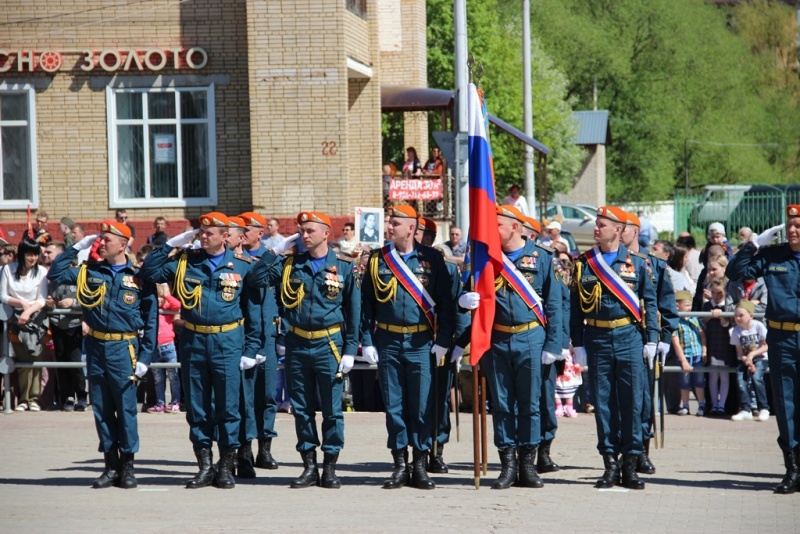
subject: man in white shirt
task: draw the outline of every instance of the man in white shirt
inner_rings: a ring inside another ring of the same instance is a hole
[[[527,202],[524,196],[521,195],[519,185],[513,184],[509,189],[509,195],[503,200],[503,204],[513,206],[522,212],[523,215],[530,216]]]
[[[548,237],[547,240],[542,240],[542,243],[548,245],[552,247],[554,243],[559,242],[563,243],[567,248],[568,252],[570,248],[570,243],[564,238],[561,235],[562,225],[557,221],[553,220],[545,227],[545,231]]]
[[[268,250],[274,249],[285,241],[285,237],[278,233],[279,227],[279,221],[275,218],[270,218],[267,224],[267,234],[269,235],[261,240],[263,246]]]

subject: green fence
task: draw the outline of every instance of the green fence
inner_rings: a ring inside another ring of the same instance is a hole
[[[675,234],[685,231],[691,232],[701,242],[705,240],[706,229],[712,222],[720,222],[724,224],[728,238],[735,242],[738,238],[738,229],[745,226],[757,233],[771,227],[785,222],[785,206],[789,204],[800,203],[800,186],[737,185],[733,186],[707,186],[701,190],[677,191],[674,198]]]

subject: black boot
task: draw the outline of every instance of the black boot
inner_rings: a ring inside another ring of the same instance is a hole
[[[498,450],[501,463],[501,471],[499,477],[492,485],[492,489],[506,489],[516,482],[518,470],[516,455],[516,448],[512,447],[507,448]]]
[[[120,453],[120,474],[116,485],[123,489],[132,489],[136,488],[138,484],[134,475],[134,453]]]
[[[273,457],[271,453],[271,446],[272,438],[266,438],[264,439],[259,439],[258,442],[259,447],[257,456],[255,462],[255,467],[272,470],[278,469],[279,465],[277,461]]]
[[[437,450],[435,456],[432,449],[430,452],[430,457],[429,466],[428,470],[432,473],[442,474],[443,473],[448,473],[448,467],[443,459],[443,453],[444,443],[437,443]]]
[[[639,456],[627,454],[623,456],[622,475],[622,486],[629,489],[640,490],[645,488],[645,484],[638,476],[636,469],[637,463]]]
[[[398,489],[408,484],[410,479],[410,475],[407,468],[408,466],[408,454],[407,449],[392,450],[394,471],[392,473],[389,479],[384,482],[383,487],[385,489]]]
[[[256,478],[256,473],[252,461],[252,441],[247,441],[244,446],[237,450],[236,459],[236,470],[235,474],[237,477],[249,479]]]
[[[317,453],[316,449],[311,449],[300,453],[303,461],[304,469],[300,476],[291,483],[290,488],[304,488],[320,484],[320,479],[317,461]]]
[[[188,489],[195,489],[209,486],[213,483],[215,475],[213,463],[213,454],[211,449],[195,449],[195,455],[197,459],[199,470],[195,476],[186,483],[185,487]]]
[[[427,452],[416,449],[413,449],[413,459],[411,483],[412,486],[419,489],[430,490],[435,489],[435,483],[429,478],[426,467],[427,456]]]
[[[559,471],[560,467],[551,460],[550,453],[550,448],[552,443],[552,439],[550,440],[542,440],[539,446],[537,462],[536,466],[539,473],[546,473]]]
[[[341,487],[341,483],[335,472],[337,460],[338,460],[338,454],[332,454],[324,453],[322,477],[321,482],[322,487],[330,489],[337,489]]]
[[[649,458],[650,446],[650,440],[644,440],[644,451],[638,458],[637,462],[636,471],[639,473],[651,475],[656,473],[656,469],[655,467]]]
[[[526,446],[518,449],[519,453],[519,460],[518,475],[519,485],[523,487],[534,488],[543,488],[543,483],[536,471],[536,467],[535,462],[537,447]]]
[[[780,484],[774,488],[774,492],[780,494],[793,494],[800,486],[800,449],[795,449],[791,451],[783,451],[784,461],[786,469],[786,473]]]
[[[119,453],[116,447],[107,452],[104,453],[105,468],[101,476],[94,480],[92,487],[96,489],[101,489],[110,487],[116,484],[119,477]]]
[[[222,489],[231,489],[235,487],[235,480],[233,472],[237,457],[237,453],[235,449],[225,452],[220,451],[220,458],[217,464],[214,482],[215,487]]]
[[[620,482],[620,467],[616,455],[610,454],[603,454],[603,460],[605,469],[604,473],[600,479],[595,482],[595,487],[601,489],[607,489],[612,488]]]

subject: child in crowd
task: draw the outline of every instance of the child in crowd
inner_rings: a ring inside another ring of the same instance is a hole
[[[697,317],[681,317],[678,324],[677,335],[673,336],[672,341],[673,349],[681,364],[683,371],[680,385],[682,406],[677,413],[682,416],[690,414],[689,405],[689,397],[690,391],[693,386],[699,406],[696,414],[699,418],[705,415],[705,381],[703,373],[691,373],[692,368],[700,363],[707,364],[707,354],[706,337],[701,324]],[[683,290],[675,292],[678,312],[687,312],[691,311],[693,295],[688,291]]]
[[[562,373],[557,376],[555,386],[556,397],[555,400],[555,414],[558,418],[563,416],[576,418],[578,415],[573,405],[573,397],[579,386],[583,383],[582,378],[582,367],[573,361],[571,352],[564,363],[564,369]]]
[[[732,417],[733,421],[753,420],[755,414],[757,421],[766,422],[769,418],[769,408],[764,378],[768,365],[767,359],[766,326],[761,322],[754,319],[755,307],[754,302],[747,300],[741,300],[736,307],[734,318],[736,325],[733,329],[730,342],[736,349],[740,362],[737,374],[737,379],[739,388],[740,412]],[[756,395],[753,400],[753,391]]]
[[[720,317],[722,312],[731,312],[735,309],[732,299],[726,292],[727,278],[716,278],[710,282],[710,300],[704,304],[702,310],[711,312],[711,317],[704,318],[707,348],[707,353],[710,357],[710,365],[714,367],[735,366],[735,355],[730,344],[730,320]],[[708,415],[725,415],[724,407],[726,402],[729,388],[729,374],[725,372],[710,372],[709,377],[712,408]]]
[[[153,372],[156,394],[156,404],[147,409],[148,413],[180,413],[180,382],[178,376],[178,370],[174,368],[164,369],[154,367]],[[173,325],[174,313],[159,313],[158,338],[158,348],[152,359],[152,363],[177,363],[177,355],[174,343],[174,332]],[[169,293],[169,288],[167,284],[157,284],[158,303],[160,311],[179,311],[181,307],[180,302]],[[167,407],[165,402],[166,390],[165,373],[170,382],[171,402]]]

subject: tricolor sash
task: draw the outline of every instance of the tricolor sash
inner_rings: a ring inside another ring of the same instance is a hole
[[[385,262],[394,275],[423,311],[431,327],[435,328],[435,316],[434,312],[435,302],[420,281],[406,264],[391,243],[383,247],[381,252]]]
[[[588,264],[595,273],[600,281],[621,303],[634,317],[637,322],[641,323],[642,317],[638,296],[627,284],[605,261],[599,248],[596,246],[585,253]]]
[[[522,299],[526,304],[535,314],[542,325],[546,325],[546,315],[543,308],[541,299],[522,273],[518,270],[515,264],[503,253],[503,260],[504,268],[500,274]]]

